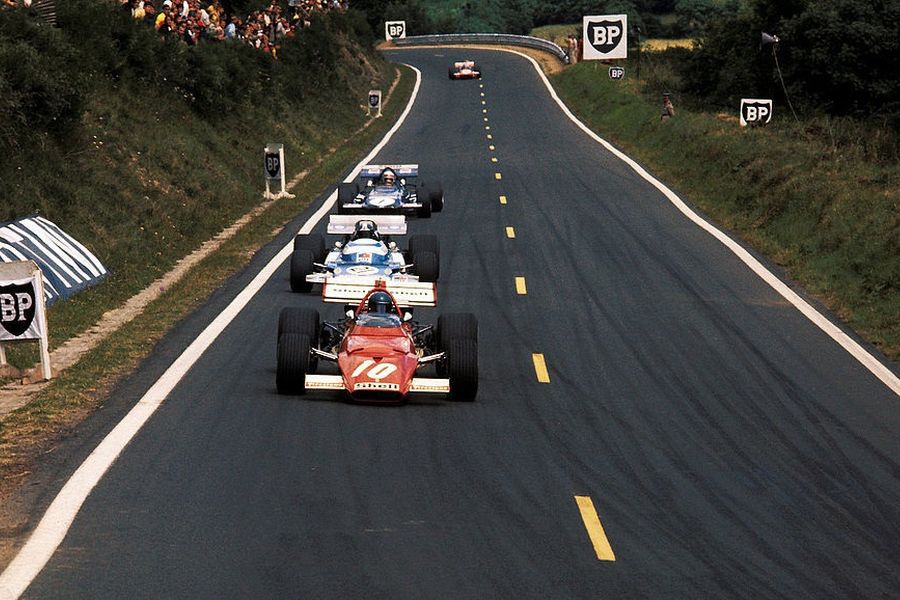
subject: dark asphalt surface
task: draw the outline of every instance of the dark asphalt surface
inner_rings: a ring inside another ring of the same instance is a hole
[[[406,123],[378,157],[381,162],[420,162],[424,178],[443,182],[448,206],[431,220],[411,222],[410,232],[434,232],[441,238],[439,309],[416,313],[425,322],[441,311],[470,310],[479,316],[481,385],[477,402],[461,405],[430,397],[396,408],[348,404],[336,396],[280,397],[274,392],[275,322],[282,305],[320,306],[324,316],[336,319],[341,309],[289,291],[286,264],[205,354],[119,458],[88,499],[60,549],[25,595],[37,598],[173,597],[558,598],[885,598],[900,597],[900,399],[713,239],[687,220],[647,183],[579,131],[553,103],[529,62],[508,53],[449,49],[400,51],[391,56],[423,71],[421,94]],[[598,562],[573,498],[591,496],[617,560]],[[484,81],[450,81],[445,76],[449,62],[472,56],[485,68]],[[552,382],[538,384],[530,356],[544,353]],[[176,331],[161,347],[171,354],[188,334]],[[515,276],[526,277],[528,295],[516,295]],[[142,386],[134,383],[119,392],[139,399]]]

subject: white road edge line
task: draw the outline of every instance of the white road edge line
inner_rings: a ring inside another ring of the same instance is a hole
[[[291,254],[293,245],[293,239],[279,251],[238,295],[200,334],[151,387],[131,410],[101,442],[69,479],[50,505],[26,543],[0,576],[0,599],[15,599],[22,595],[47,563],[63,540],[85,500],[105,473],[127,445],[201,356]],[[410,65],[405,65],[416,73],[416,82],[409,101],[402,114],[380,142],[351,172],[344,182],[353,182],[355,174],[384,147],[403,123],[414,105],[421,84],[421,72]],[[322,205],[302,226],[298,233],[308,233],[331,209],[337,198],[336,190],[326,198]]]
[[[589,136],[629,166],[640,176],[656,188],[681,212],[689,219],[723,244],[765,282],[790,303],[814,324],[830,337],[896,394],[900,397],[900,379],[882,363],[802,298],[757,260],[744,248],[712,224],[706,221],[695,212],[670,189],[651,175],[635,161],[623,153],[592,131],[573,114],[559,97],[536,61],[528,55],[513,50],[503,49],[495,49],[519,55],[530,61],[547,88],[551,96],[561,108],[565,115]]]

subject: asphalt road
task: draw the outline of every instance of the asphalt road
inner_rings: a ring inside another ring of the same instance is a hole
[[[416,313],[425,322],[442,310],[472,310],[480,321],[480,393],[474,404],[424,398],[401,407],[359,406],[329,395],[295,398],[275,395],[275,320],[282,305],[321,307],[324,317],[337,318],[340,307],[323,307],[317,297],[289,293],[286,263],[225,331],[140,432],[88,498],[63,544],[28,590],[26,597],[564,598],[884,598],[900,596],[900,399],[718,243],[681,215],[660,193],[575,127],[552,101],[529,62],[503,52],[421,49],[391,55],[423,70],[421,94],[407,121],[377,159],[384,162],[419,162],[425,179],[442,181],[448,203],[443,213],[411,224],[411,232],[435,232],[441,239],[439,309]],[[473,55],[485,69],[484,81],[448,81],[448,63]],[[575,496],[589,497],[603,530],[596,550]],[[534,353],[543,354],[550,383],[538,382]],[[141,384],[122,387],[124,397],[140,398]],[[183,331],[173,333],[164,348],[187,342]],[[524,277],[526,294],[518,294],[515,277]]]

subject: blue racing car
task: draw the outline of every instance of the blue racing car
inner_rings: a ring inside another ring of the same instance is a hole
[[[369,214],[373,213],[414,215],[427,218],[434,212],[440,212],[444,205],[444,194],[440,184],[427,185],[419,179],[418,165],[367,165],[361,171],[356,181],[349,183],[341,183],[338,189],[337,205],[339,214]]]
[[[366,279],[384,279],[394,281],[412,281],[435,282],[439,275],[439,248],[436,236],[428,234],[414,235],[410,237],[408,248],[404,253],[390,237],[406,234],[405,216],[399,215],[370,215],[357,217],[350,215],[331,215],[326,233],[345,236],[343,240],[335,243],[331,249],[327,249],[322,234],[296,235],[291,260],[290,278],[291,290],[297,292],[309,292],[315,283],[338,282]]]

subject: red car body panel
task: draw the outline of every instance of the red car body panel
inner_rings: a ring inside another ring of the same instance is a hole
[[[412,335],[412,329],[409,324],[400,322],[398,317],[397,326],[379,327],[367,326],[354,322],[350,325],[339,346],[337,363],[347,392],[355,399],[373,401],[402,401],[408,393],[418,365],[418,355]],[[377,291],[384,291],[384,287],[375,287],[360,303],[356,312],[357,316],[364,313],[370,295]],[[392,294],[396,315],[402,314]]]

